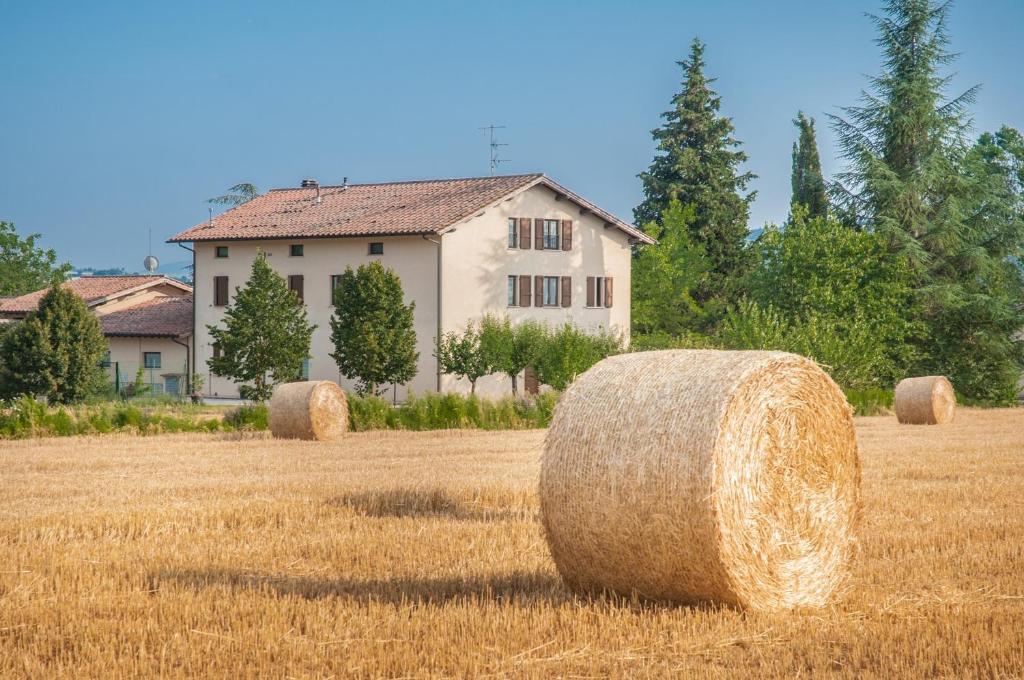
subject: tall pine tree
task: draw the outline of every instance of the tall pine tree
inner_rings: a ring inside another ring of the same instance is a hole
[[[828,211],[828,203],[825,184],[822,174],[813,118],[806,117],[802,112],[798,112],[798,116],[793,122],[799,131],[798,141],[794,143],[792,154],[792,173],[791,177],[792,193],[791,204],[803,205],[807,211],[807,218],[812,219],[826,216]]]
[[[916,304],[906,312],[920,318],[927,330],[919,340],[919,361],[910,372],[947,374],[963,394],[992,402],[1011,401],[1022,355],[1021,346],[1011,335],[1024,324],[1020,304],[1021,273],[1012,259],[1019,256],[1024,234],[1020,219],[1006,219],[1012,211],[1005,173],[983,159],[983,151],[972,152],[965,136],[969,123],[965,108],[973,101],[977,87],[949,100],[944,97],[951,78],[941,72],[956,56],[948,51],[947,21],[950,4],[926,0],[888,0],[882,17],[874,17],[884,58],[882,74],[871,79],[871,90],[862,95],[861,105],[844,109],[845,116],[832,119],[849,165],[834,196],[857,226],[879,232],[916,291]]]
[[[747,245],[749,207],[755,192],[743,194],[754,175],[739,168],[748,159],[735,138],[732,120],[719,114],[721,99],[709,86],[715,81],[704,74],[704,44],[694,38],[688,60],[678,62],[684,71],[682,90],[672,98],[672,109],[662,114],[665,124],[651,132],[659,150],[647,172],[640,173],[645,199],[634,211],[635,222],[640,225],[655,224],[659,235],[664,226],[663,217],[673,200],[694,209],[694,217],[687,227],[692,241],[703,249],[710,264],[709,275],[695,293],[696,301],[710,309],[709,320],[714,322],[733,288],[748,268],[751,259]]]

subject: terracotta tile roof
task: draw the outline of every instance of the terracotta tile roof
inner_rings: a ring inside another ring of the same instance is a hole
[[[190,290],[192,289],[186,285],[162,275],[126,275],[122,276],[91,276],[72,279],[62,284],[65,288],[69,289],[83,299],[87,305],[92,306],[112,297],[165,282]],[[37,309],[40,301],[49,288],[45,288],[21,296],[0,300],[0,314],[23,314]]]
[[[523,175],[417,181],[320,187],[320,202],[316,202],[317,188],[274,189],[246,203],[174,236],[168,242],[295,238],[306,238],[437,233],[511,194],[539,184],[548,186],[640,240],[651,240],[638,230],[568,191],[541,173]]]
[[[180,297],[166,296],[151,300],[130,308],[109,313],[99,318],[104,334],[110,336],[182,337],[191,334],[193,318],[193,297]]]

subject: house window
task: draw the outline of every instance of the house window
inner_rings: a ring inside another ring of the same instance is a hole
[[[300,376],[302,380],[309,380],[310,370],[310,358],[305,358],[302,363]]]
[[[510,307],[515,307],[520,305],[519,286],[519,276],[512,275],[507,277],[507,305]]]
[[[227,258],[228,256],[229,250],[228,246],[217,246],[215,249],[215,258]]]
[[[228,303],[228,276],[214,276],[214,306],[226,306]]]
[[[543,279],[543,306],[558,306],[559,277],[544,276]]]
[[[222,351],[221,347],[217,342],[212,345],[212,357],[215,359],[219,359],[222,355]]]
[[[587,277],[587,307],[599,308],[612,306],[613,279],[610,277]]]
[[[508,248],[517,248],[519,245],[518,222],[519,222],[518,218],[508,218]]]
[[[295,257],[302,257],[304,254],[304,244],[290,244],[290,256]]]
[[[100,361],[100,368],[109,368],[111,365],[111,354],[110,350],[107,350],[102,357]]]
[[[384,251],[384,246],[383,242],[370,242],[369,245],[369,249],[368,251],[370,255],[383,255]]]
[[[342,275],[338,274],[330,275],[330,304],[333,305],[334,303],[335,292],[339,287],[342,279]]]
[[[304,300],[304,275],[288,275],[288,289],[294,292],[300,301]]]
[[[560,220],[553,220],[545,219],[543,227],[543,248],[556,250],[560,249],[560,233],[561,229]]]
[[[161,352],[143,352],[143,364],[145,369],[157,369],[161,368]]]

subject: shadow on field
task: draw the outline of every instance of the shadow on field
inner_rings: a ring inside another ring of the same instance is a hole
[[[497,498],[477,498],[460,501],[443,489],[437,488],[400,487],[388,489],[348,493],[328,500],[327,505],[349,508],[362,515],[380,518],[390,517],[405,518],[439,517],[469,521],[512,521],[535,520],[537,511],[528,507],[507,507],[509,500],[515,503],[515,499]]]
[[[400,605],[409,603],[440,604],[456,601],[474,602],[487,601],[504,602],[520,606],[530,605],[542,601],[551,605],[574,601],[574,596],[555,575],[521,571],[476,578],[422,578],[400,577],[385,580],[329,579],[299,576],[286,576],[225,569],[204,570],[166,570],[149,576],[150,588],[156,592],[173,584],[197,591],[213,588],[234,591],[256,591],[281,596],[295,596],[307,599],[337,598],[351,600],[362,604],[383,603]]]

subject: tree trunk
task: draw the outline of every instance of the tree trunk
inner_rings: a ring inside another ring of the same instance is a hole
[[[475,393],[476,379],[472,379],[470,380],[471,384],[471,396],[476,394]]]
[[[517,397],[517,374],[511,374],[512,390],[513,397]]]

